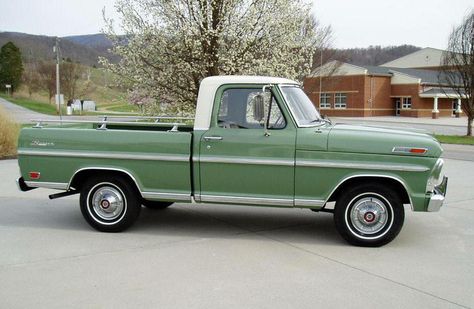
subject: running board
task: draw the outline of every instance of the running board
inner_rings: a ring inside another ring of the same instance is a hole
[[[49,199],[55,199],[72,195],[77,194],[80,192],[76,190],[70,190],[68,191],[67,191],[59,193],[49,195]]]

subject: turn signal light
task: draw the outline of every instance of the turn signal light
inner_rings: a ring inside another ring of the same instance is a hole
[[[34,179],[36,180],[40,178],[40,172],[29,172],[29,175],[30,179]]]
[[[410,150],[410,154],[411,153],[423,154],[427,152],[427,149],[423,148],[411,148]]]

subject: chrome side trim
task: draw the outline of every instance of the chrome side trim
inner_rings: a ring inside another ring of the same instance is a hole
[[[304,199],[295,199],[295,206],[306,207],[322,207],[325,205],[325,201],[323,200]]]
[[[192,160],[196,162],[211,163],[238,164],[257,165],[263,165],[284,166],[294,166],[293,160],[289,160],[267,159],[251,159],[235,157],[225,157],[203,156],[199,157],[201,158],[194,157]]]
[[[425,172],[429,170],[429,168],[423,166],[411,165],[380,164],[356,163],[341,162],[327,161],[303,160],[296,160],[296,166],[307,167],[315,167],[338,168],[360,169],[377,170],[381,170],[385,171],[389,170],[394,171],[421,172]]]
[[[44,188],[60,190],[67,190],[68,188],[68,183],[48,182],[29,181],[25,181],[25,184],[29,187],[33,187]]]
[[[178,200],[183,201],[181,200],[191,201],[191,196],[190,194],[178,193],[172,193],[152,192],[141,192],[143,198],[146,199],[161,199]]]
[[[330,193],[325,201],[325,205],[327,203],[329,199],[336,190],[345,182],[351,179],[356,178],[366,177],[377,178],[388,178],[396,181],[400,183],[404,188],[409,198],[409,202],[413,211],[413,203],[411,197],[409,189],[408,191],[408,186],[401,180],[395,177],[386,175],[368,174],[361,174],[359,175],[353,175],[345,178],[340,181],[334,188]]]
[[[254,204],[258,205],[281,206],[288,206],[293,207],[293,200],[291,199],[262,198],[247,197],[233,196],[206,195],[201,195],[201,202],[227,203],[236,204]]]
[[[419,147],[409,147],[401,146],[400,146],[393,147],[392,152],[393,153],[408,153],[408,154],[412,153],[411,150],[411,149],[416,148],[416,149],[420,149],[425,150],[421,153],[416,153],[419,154],[427,154],[425,153],[429,150],[427,148]]]
[[[98,152],[83,152],[61,151],[32,150],[31,150],[19,150],[17,154],[22,155],[47,156],[54,157],[63,157],[86,158],[113,159],[138,160],[163,161],[168,161],[185,162],[189,161],[189,155],[171,155],[163,154],[149,155],[130,153],[120,153]]]

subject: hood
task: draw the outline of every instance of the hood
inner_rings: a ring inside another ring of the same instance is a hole
[[[356,125],[335,124],[329,133],[328,140],[328,151],[333,152],[371,153],[378,154],[435,157],[441,156],[443,150],[436,139],[425,131],[414,129],[403,129]],[[401,151],[393,151],[396,147],[400,150],[414,148],[422,148],[427,149],[426,153],[420,154]]]

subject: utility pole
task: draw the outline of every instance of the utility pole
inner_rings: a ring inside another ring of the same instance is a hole
[[[56,54],[56,97],[59,109],[59,115],[61,122],[62,120],[61,99],[60,94],[60,84],[59,65],[59,37],[56,37],[56,44],[54,50],[54,51]]]

